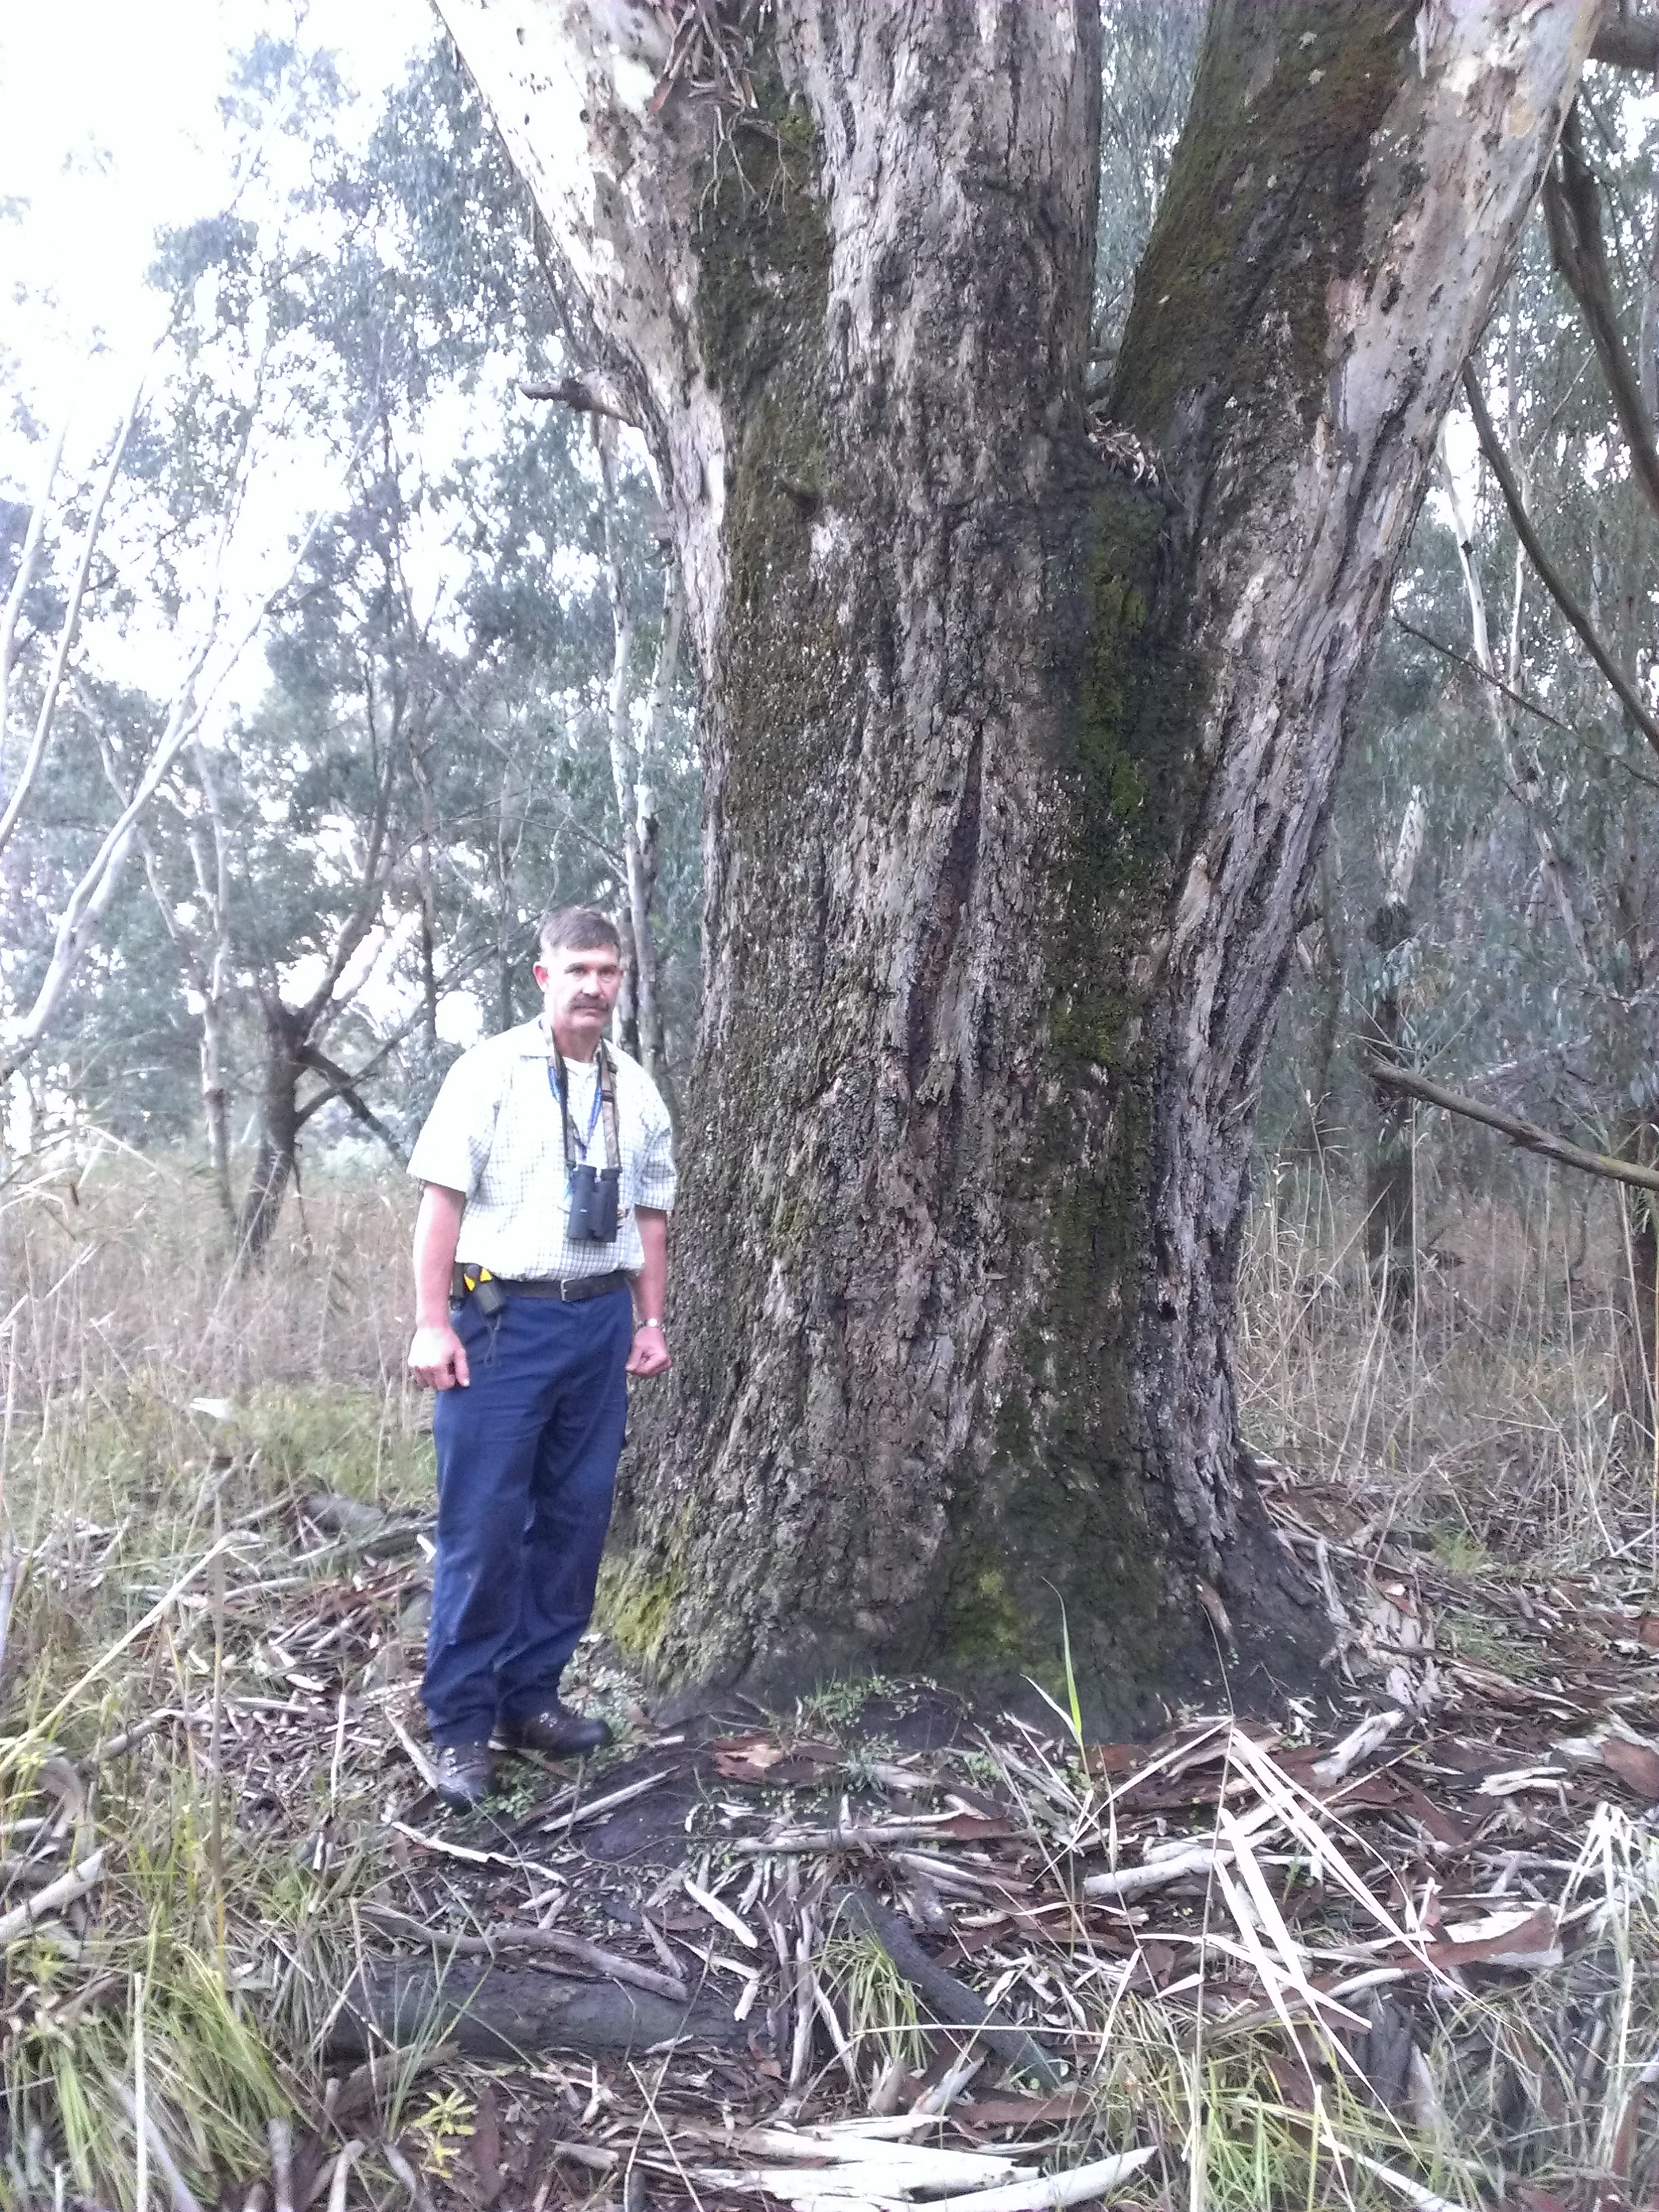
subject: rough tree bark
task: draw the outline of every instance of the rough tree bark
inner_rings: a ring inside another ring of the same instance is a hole
[[[288,1006],[278,991],[266,988],[259,995],[265,1043],[260,1071],[258,1143],[254,1162],[239,1211],[236,1235],[236,1255],[240,1267],[255,1267],[261,1261],[273,1235],[287,1188],[295,1174],[301,1121],[298,1091],[308,1067],[303,1054],[310,1028],[304,1013]]]
[[[613,633],[613,662],[608,702],[610,757],[623,841],[627,915],[623,928],[624,981],[616,1009],[618,1040],[664,1091],[672,1113],[678,1103],[668,1092],[653,913],[659,866],[659,827],[656,813],[654,767],[676,673],[683,609],[678,578],[672,565],[665,585],[661,622],[643,721],[636,726],[633,709],[633,657],[636,630],[627,564],[622,543],[616,469],[616,428],[611,418],[596,414],[592,419],[604,491],[604,536]]]
[[[1133,1721],[1216,1675],[1225,1601],[1249,1667],[1295,1671],[1320,1639],[1286,1589],[1240,1447],[1228,1346],[1255,1086],[1354,692],[1423,490],[1439,422],[1549,157],[1599,13],[1596,0],[1462,0],[1455,9],[1222,4],[1212,13],[1188,123],[1140,276],[1106,420],[1083,407],[1101,57],[1091,0],[777,1],[772,10],[626,7],[590,0],[441,0],[441,8],[568,263],[606,388],[645,427],[665,477],[704,685],[707,899],[704,1024],[689,1103],[676,1264],[674,1389],[635,1464],[611,1624],[659,1678],[765,1688],[870,1660],[978,1676],[1053,1675],[1066,1605],[1073,1651],[1098,1717]]]

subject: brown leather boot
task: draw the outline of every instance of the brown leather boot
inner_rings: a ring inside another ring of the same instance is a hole
[[[555,1698],[549,1708],[538,1714],[517,1719],[503,1717],[498,1722],[498,1737],[510,1748],[532,1750],[557,1759],[583,1755],[611,1744],[611,1731],[604,1721],[574,1712]]]

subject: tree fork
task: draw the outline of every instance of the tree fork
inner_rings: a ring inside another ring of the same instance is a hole
[[[686,1115],[674,1386],[636,1464],[610,1617],[623,1644],[663,1680],[769,1690],[871,1661],[985,1678],[1058,1680],[1061,1613],[1093,1715],[1133,1725],[1178,1694],[1216,1694],[1230,1615],[1244,1700],[1308,1666],[1318,1623],[1294,1602],[1240,1452],[1229,1346],[1255,1086],[1356,689],[1423,491],[1437,428],[1549,159],[1600,12],[1594,0],[1482,0],[1431,12],[1345,5],[1213,8],[1188,125],[1141,272],[1105,421],[1084,414],[1100,68],[1094,8],[780,0],[744,64],[753,111],[666,82],[658,20],[571,0],[441,0],[606,353],[599,366],[644,426],[661,468],[704,685],[707,893],[704,1026]]]

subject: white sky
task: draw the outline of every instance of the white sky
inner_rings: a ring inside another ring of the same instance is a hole
[[[372,128],[382,94],[433,40],[438,23],[427,0],[0,0],[0,199],[27,203],[15,221],[0,216],[0,353],[15,359],[23,398],[50,428],[70,417],[66,466],[81,471],[106,446],[161,324],[161,301],[144,283],[158,230],[216,211],[229,198],[232,153],[217,110],[234,57],[260,33],[334,51],[346,84],[361,95],[362,127]],[[251,536],[275,543],[326,487],[311,482],[302,457],[269,488],[270,518],[254,516]],[[0,422],[0,489],[32,495],[42,453]],[[128,635],[124,648],[139,678],[165,693],[175,642]],[[443,1025],[469,1042],[479,1026],[475,1007],[447,1004]],[[229,692],[256,692],[263,678],[256,652]],[[377,940],[365,957],[383,960],[393,948]]]
[[[372,101],[434,38],[437,21],[426,0],[312,0],[308,7],[272,0],[6,0],[0,10],[0,197],[29,203],[21,222],[0,221],[0,349],[20,358],[25,394],[54,423],[72,405],[71,461],[109,434],[159,320],[159,304],[143,285],[157,228],[213,212],[226,201],[230,166],[217,108],[233,55],[261,32],[335,50],[346,81]],[[12,440],[0,438],[0,479],[28,477],[28,461]],[[18,284],[52,298],[16,305]],[[103,360],[91,360],[100,337],[111,350]]]

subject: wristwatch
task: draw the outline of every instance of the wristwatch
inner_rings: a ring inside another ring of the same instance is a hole
[[[647,1318],[636,1322],[635,1334],[647,1329],[655,1329],[660,1331],[664,1328],[664,1322],[659,1318]]]

